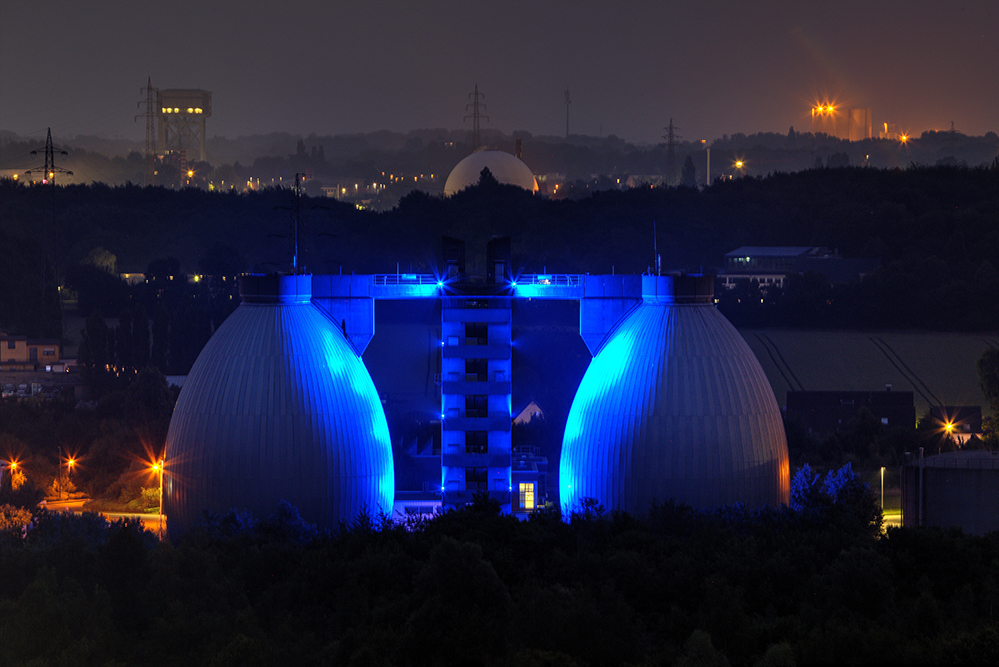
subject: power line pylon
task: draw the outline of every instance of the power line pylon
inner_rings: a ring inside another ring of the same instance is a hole
[[[61,306],[56,285],[58,281],[58,256],[56,244],[55,225],[55,190],[53,186],[51,190],[50,205],[50,217],[47,223],[43,223],[42,234],[44,240],[42,260],[39,264],[40,274],[40,286],[43,302],[47,309],[58,312]],[[47,137],[44,152],[44,166],[31,169],[24,172],[26,176],[30,176],[34,171],[43,170],[42,182],[54,186],[56,174],[74,175],[72,171],[58,167],[55,163],[55,154],[57,149],[62,156],[68,155],[67,151],[55,148],[52,141],[51,128],[48,128]],[[39,150],[33,150],[29,153],[36,156]]]
[[[49,127],[44,151],[45,161],[43,167],[37,167],[24,171],[25,175],[31,175],[33,171],[43,170],[43,183],[55,184],[55,174],[60,173],[73,176],[73,172],[56,166],[54,156],[57,149],[53,146],[51,132]],[[59,149],[59,153],[64,156],[68,155],[67,151]],[[39,150],[33,150],[29,153],[36,156]]]
[[[144,184],[147,186],[155,184],[154,158],[156,143],[155,120],[155,94],[159,89],[151,86],[151,75],[147,80],[147,86],[141,89],[139,93],[145,93],[145,112],[135,116],[135,120],[143,116],[146,120],[144,163]],[[140,101],[137,106],[144,104]]]
[[[676,142],[682,137],[675,131],[680,128],[673,126],[673,120],[671,117],[668,126],[663,129],[667,132],[661,137],[666,140],[666,185],[671,186],[676,185],[677,180],[676,173],[676,165],[675,152]]]
[[[478,101],[480,97],[484,98],[484,94],[479,92],[476,84],[473,93],[469,93],[469,97],[474,101],[466,105],[466,110],[472,109],[472,114],[464,116],[464,120],[473,119],[473,136],[472,134],[473,150],[477,149],[481,146],[480,123],[480,118],[484,118],[488,121],[489,117],[483,115],[480,111],[480,106],[483,111],[487,108],[485,104]]]

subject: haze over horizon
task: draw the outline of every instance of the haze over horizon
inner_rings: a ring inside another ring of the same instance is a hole
[[[219,0],[209,3],[179,0],[167,6],[126,0],[36,0],[30,3],[5,2],[0,11],[0,129],[42,140],[49,126],[55,136],[91,135],[140,141],[144,136],[142,88],[150,77],[155,88],[199,88],[213,92],[213,115],[207,122],[207,136],[235,137],[281,131],[319,135],[435,128],[471,130],[469,94],[477,84],[487,106],[481,128],[562,136],[566,129],[565,90],[570,89],[569,133],[596,136],[615,135],[636,143],[658,143],[671,117],[687,142],[737,133],[810,131],[810,105],[822,101],[872,109],[875,136],[885,121],[910,134],[953,128],[971,136],[999,130],[999,3],[990,1],[886,0],[882,2],[774,0],[763,2],[710,1],[695,3],[590,0],[534,2],[352,0],[330,3],[308,0]]]

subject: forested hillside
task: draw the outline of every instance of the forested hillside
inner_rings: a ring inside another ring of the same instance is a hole
[[[305,197],[299,202],[301,262],[310,272],[433,272],[437,266],[442,235],[466,239],[470,271],[484,273],[485,242],[494,235],[512,236],[515,269],[525,272],[639,273],[653,266],[656,241],[664,269],[711,271],[721,265],[724,253],[743,245],[825,246],[847,257],[877,257],[883,267],[863,282],[830,292],[828,286],[809,279],[760,307],[744,313],[752,298],[721,306],[736,322],[848,326],[864,322],[891,327],[990,329],[999,327],[999,166],[987,168],[940,167],[881,170],[866,168],[820,169],[719,182],[707,189],[655,188],[597,192],[579,200],[550,200],[489,180],[447,199],[415,191],[402,199],[396,209],[381,213],[363,210],[330,199]],[[0,327],[30,335],[41,335],[45,317],[36,313],[43,292],[63,283],[70,268],[103,251],[111,254],[116,272],[144,272],[154,260],[175,257],[181,273],[212,272],[212,255],[242,256],[247,270],[272,271],[290,267],[294,193],[278,188],[243,194],[121,186],[28,187],[5,179],[0,186],[0,279],[7,287],[0,296]],[[953,316],[938,317],[943,308]]]
[[[107,527],[101,517],[43,513],[22,540],[16,520],[0,526],[0,627],[6,664],[195,664],[510,665],[729,665],[994,663],[999,655],[996,609],[999,598],[999,545],[995,536],[975,537],[935,530],[893,529],[879,538],[880,513],[873,495],[845,468],[820,477],[806,469],[796,477],[790,506],[753,511],[738,506],[702,512],[666,503],[640,516],[606,512],[591,504],[563,517],[556,511],[541,511],[522,523],[485,499],[429,521],[394,522],[365,516],[331,535],[319,534],[286,504],[268,518],[238,512],[210,516],[183,540],[159,545],[133,522]],[[14,518],[17,508],[0,500],[0,508]]]

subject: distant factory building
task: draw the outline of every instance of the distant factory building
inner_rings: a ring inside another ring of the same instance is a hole
[[[902,428],[914,431],[916,423],[913,391],[883,391],[787,391],[787,417],[800,419],[810,433],[826,434],[849,429],[862,410],[866,410],[886,428]]]
[[[185,156],[185,159],[207,161],[206,140],[206,119],[212,116],[212,92],[198,89],[161,89],[156,92],[156,103],[155,114],[158,121],[156,151],[161,154],[171,153]]]
[[[902,525],[908,527],[936,527],[945,528],[958,527],[968,534],[982,535],[999,530],[999,455],[989,451],[953,451],[923,458],[921,449],[918,455],[910,456],[902,467],[901,476],[902,510]]]
[[[820,104],[813,107],[811,111],[811,133],[821,133],[844,140],[853,141],[860,141],[872,138],[872,120],[870,108],[859,108],[851,109],[841,108],[832,104]]]

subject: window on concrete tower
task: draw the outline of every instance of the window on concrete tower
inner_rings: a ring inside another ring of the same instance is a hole
[[[483,418],[488,417],[488,395],[465,395],[465,417],[472,418]]]
[[[535,508],[535,501],[534,482],[519,483],[519,509],[532,510]]]
[[[468,431],[465,435],[465,447],[466,453],[473,454],[485,454],[488,450],[488,431]]]
[[[470,322],[465,324],[465,329],[466,345],[486,345],[488,342],[488,325],[484,323],[474,323]]]
[[[487,381],[488,377],[488,361],[485,359],[466,359],[465,366],[466,381],[473,381],[480,382]]]
[[[477,491],[488,491],[488,467],[476,467],[474,468],[466,468],[465,471],[466,490]]]

